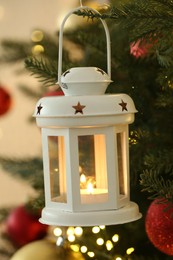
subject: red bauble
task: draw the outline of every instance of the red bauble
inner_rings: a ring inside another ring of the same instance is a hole
[[[11,97],[9,93],[8,94],[7,90],[0,86],[0,116],[5,114],[9,109],[11,105]]]
[[[53,91],[50,91],[45,93],[44,96],[46,97],[48,97],[51,96],[49,97],[54,96],[63,96],[64,94],[62,90],[57,90]]]
[[[168,209],[169,204],[166,202],[162,204],[158,200],[154,200],[151,204],[148,210],[146,217],[145,225],[146,227],[146,232],[150,240],[154,246],[162,252],[168,255],[173,255],[173,207],[169,208]]]
[[[40,216],[32,214],[32,213],[27,210],[24,206],[20,206],[20,207],[15,208],[11,213],[7,219],[6,226],[6,230],[9,237],[17,246],[22,246],[30,242],[43,238],[47,233],[48,226],[46,225],[41,224],[38,220]]]
[[[149,53],[149,52],[153,45],[153,44],[151,41],[150,43],[145,41],[146,40],[142,40],[142,42],[140,39],[136,42],[131,43],[130,48],[130,54],[131,54],[136,58],[145,58]]]

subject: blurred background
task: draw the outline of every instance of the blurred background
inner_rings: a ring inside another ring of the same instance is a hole
[[[0,116],[0,156],[15,158],[22,158],[40,156],[41,152],[41,142],[40,133],[35,124],[31,124],[28,119],[33,113],[35,105],[35,100],[29,98],[20,91],[19,86],[22,85],[28,85],[36,90],[37,90],[38,86],[37,80],[32,77],[27,72],[23,73],[24,63],[25,62],[21,61],[13,63],[0,62],[0,85],[4,91],[8,91],[10,102],[9,109]],[[36,0],[25,1],[19,0],[0,0],[0,41],[5,40],[10,40],[19,41],[23,40],[30,41],[33,31],[38,30],[43,30],[51,34],[55,34],[58,29],[63,16],[72,8],[80,4],[78,0],[67,0],[63,1],[57,0]],[[0,206],[4,206],[17,204],[25,202],[28,197],[33,192],[29,185],[25,183],[21,184],[21,180],[17,180],[8,174],[1,168],[0,171]],[[0,102],[8,102],[3,99]],[[1,48],[1,56],[3,51]]]

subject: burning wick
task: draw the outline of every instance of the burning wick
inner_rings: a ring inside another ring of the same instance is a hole
[[[92,183],[88,183],[87,187],[87,191],[89,194],[93,194],[93,189],[94,191],[93,184]]]

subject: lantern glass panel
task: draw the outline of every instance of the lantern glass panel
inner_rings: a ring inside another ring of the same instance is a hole
[[[117,133],[117,147],[118,163],[118,167],[119,183],[119,189],[120,195],[125,195],[125,169],[124,164],[125,166],[124,162],[126,153],[125,155],[125,138],[124,134],[126,133],[122,132],[121,133]]]
[[[79,168],[80,176],[80,190],[81,202],[82,204],[101,203],[105,203],[108,199],[108,186],[107,177],[106,154],[106,146],[105,139],[106,141],[105,135],[101,134],[93,135],[80,136],[78,137],[79,149],[79,162],[80,170]]]
[[[49,164],[50,170],[49,168],[50,176],[50,182],[51,200],[55,202],[67,203],[66,185],[66,181],[65,152],[64,137],[62,136],[49,136],[48,139],[49,159]]]

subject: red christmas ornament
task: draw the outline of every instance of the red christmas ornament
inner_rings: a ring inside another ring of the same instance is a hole
[[[40,216],[32,214],[32,213],[27,210],[24,206],[21,206],[14,209],[9,216],[6,223],[6,231],[11,240],[18,246],[22,246],[28,243],[42,238],[46,235],[48,227],[49,226],[41,224],[38,220]]]
[[[9,93],[8,94],[7,90],[0,86],[0,116],[5,114],[9,109],[11,105],[11,97]]]
[[[149,52],[149,51],[153,45],[152,41],[151,43],[144,41],[146,40],[141,41],[140,39],[136,42],[131,43],[130,48],[130,55],[131,53],[134,57],[139,58],[143,58],[147,56]]]
[[[145,226],[146,228],[146,232],[150,240],[155,247],[165,254],[173,256],[173,206],[169,208],[167,207],[171,205],[167,202],[163,203],[160,203],[164,200],[161,201],[157,200],[154,200],[151,204],[148,210],[146,217]]]
[[[62,90],[56,90],[54,91],[50,91],[45,93],[44,95],[45,97],[54,96],[63,96],[64,94]]]

